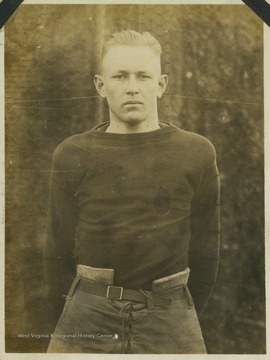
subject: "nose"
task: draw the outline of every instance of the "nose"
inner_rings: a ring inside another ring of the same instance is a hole
[[[130,95],[133,95],[138,93],[139,92],[138,85],[137,81],[135,76],[130,76],[127,83],[126,93]]]

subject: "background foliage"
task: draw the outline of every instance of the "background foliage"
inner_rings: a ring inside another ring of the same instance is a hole
[[[264,230],[264,165],[263,124],[263,24],[245,5],[105,5],[21,5],[5,26],[6,122],[6,352],[42,352],[46,350],[47,340],[34,338],[19,338],[17,334],[46,334],[46,319],[44,315],[44,300],[45,288],[43,279],[42,258],[43,235],[45,230],[48,195],[48,184],[52,153],[57,144],[72,134],[82,132],[108,118],[107,105],[97,96],[92,80],[99,67],[101,47],[104,39],[111,32],[125,28],[151,32],[159,39],[163,48],[163,69],[170,79],[169,88],[159,104],[160,118],[171,121],[184,129],[197,132],[207,137],[216,147],[222,184],[221,201],[221,261],[216,287],[201,322],[209,353],[240,354],[265,353]]]

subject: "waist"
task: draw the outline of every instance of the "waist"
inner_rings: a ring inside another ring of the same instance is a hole
[[[188,265],[188,251],[189,233],[183,228],[180,236],[176,230],[172,229],[164,231],[155,230],[151,232],[146,230],[141,224],[143,231],[138,230],[132,234],[128,232],[123,228],[120,234],[116,229],[109,230],[106,224],[106,231],[102,234],[93,232],[78,230],[76,234],[76,246],[74,250],[74,258],[77,264],[84,264],[100,268],[105,268],[114,269],[113,284],[135,289],[142,286],[145,289],[151,290],[152,281],[168,275],[176,273],[185,269]]]
[[[183,271],[152,281],[152,290],[134,289],[130,289],[113,285],[113,269],[94,268],[83,265],[77,265],[77,276],[70,291],[69,296],[70,297],[76,289],[113,300],[125,300],[145,303],[149,306],[151,302],[152,306],[156,306],[168,308],[173,300],[186,299],[191,308],[193,305],[192,298],[187,287],[187,284],[190,270],[187,268]]]
[[[86,265],[78,264],[77,267],[77,276],[105,285],[110,286],[114,285],[114,269],[98,268],[91,267]],[[176,287],[179,287],[187,285],[190,271],[189,267],[180,272],[175,273],[152,281],[151,290],[154,291],[159,291],[172,289]]]

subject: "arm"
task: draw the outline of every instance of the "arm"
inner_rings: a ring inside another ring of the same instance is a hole
[[[219,259],[219,198],[220,186],[218,173],[214,151],[213,159],[208,167],[206,174],[200,179],[200,185],[192,202],[191,211],[191,236],[189,250],[189,263],[190,271],[189,287],[193,297],[198,316],[201,315],[212,292],[216,278]]]
[[[47,306],[47,315],[51,327],[54,328],[62,310],[65,300],[63,295],[67,294],[70,286],[75,275],[75,262],[73,257],[73,253],[78,215],[78,208],[76,198],[72,189],[72,177],[67,169],[65,169],[65,155],[55,151],[52,162],[52,167],[50,183],[49,208],[46,237],[45,242],[44,260],[45,272],[45,279],[48,291]]]

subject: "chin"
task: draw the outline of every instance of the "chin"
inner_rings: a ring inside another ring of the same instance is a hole
[[[131,126],[135,126],[141,123],[142,121],[143,123],[143,120],[137,119],[127,119],[129,120],[125,120],[124,122],[129,125]]]
[[[134,115],[134,116],[125,117],[122,121],[127,124],[134,125],[136,125],[143,122],[145,119],[140,116],[139,116]]]

